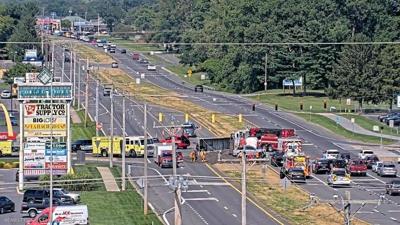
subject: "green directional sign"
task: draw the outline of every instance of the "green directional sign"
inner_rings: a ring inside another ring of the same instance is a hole
[[[52,80],[53,76],[53,74],[46,68],[44,68],[39,74],[37,77],[39,81],[43,84],[47,84]]]

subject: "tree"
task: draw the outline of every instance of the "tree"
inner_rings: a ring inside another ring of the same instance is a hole
[[[400,93],[400,46],[394,45],[396,46],[390,45],[384,48],[381,52],[379,56],[378,68],[380,73],[380,82],[382,86],[380,90],[381,97],[379,98],[383,101],[389,101],[390,109],[392,109],[394,100],[396,95]]]
[[[14,83],[13,82],[14,77],[25,77],[25,74],[32,71],[35,68],[30,64],[17,63],[17,64],[10,68],[7,72],[7,78],[6,82],[10,84]]]

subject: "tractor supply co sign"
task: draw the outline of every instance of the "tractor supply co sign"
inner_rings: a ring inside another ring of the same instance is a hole
[[[56,136],[54,137],[66,136],[67,123],[66,112],[66,104],[59,103],[55,103],[51,104],[31,103],[33,104],[24,104],[24,137],[36,137],[38,136],[43,137]]]

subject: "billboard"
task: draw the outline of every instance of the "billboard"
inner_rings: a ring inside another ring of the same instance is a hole
[[[288,79],[284,79],[282,82],[283,87],[284,86],[288,86],[292,87],[293,85],[293,84],[292,80]],[[298,80],[294,80],[294,85],[297,86],[302,86],[302,78],[301,76]]]
[[[41,116],[45,116],[49,117],[51,116],[54,118],[62,117],[66,117],[66,108],[67,108],[66,104],[62,103],[52,103],[54,104],[46,103],[29,103],[24,105],[24,116],[27,117],[34,117],[36,118]]]
[[[31,83],[38,82],[38,81],[37,77],[39,73],[26,73],[25,76],[25,82],[27,83]]]
[[[31,143],[32,142],[26,142],[24,146],[24,168],[25,170],[34,169],[45,169],[45,143],[39,143],[35,142]]]
[[[51,86],[49,85],[44,85],[36,83],[34,84],[25,83],[18,86],[18,96],[19,100],[36,100],[41,99],[41,100],[53,98],[55,100],[71,100],[72,98],[72,87],[71,83],[56,83]]]

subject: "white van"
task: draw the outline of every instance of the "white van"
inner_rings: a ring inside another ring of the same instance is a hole
[[[89,225],[89,220],[88,209],[86,205],[74,205],[70,206],[56,206],[52,208],[52,223],[49,217],[50,208],[47,208],[44,210],[33,219],[26,222],[25,225],[51,225],[55,224],[60,225]]]

